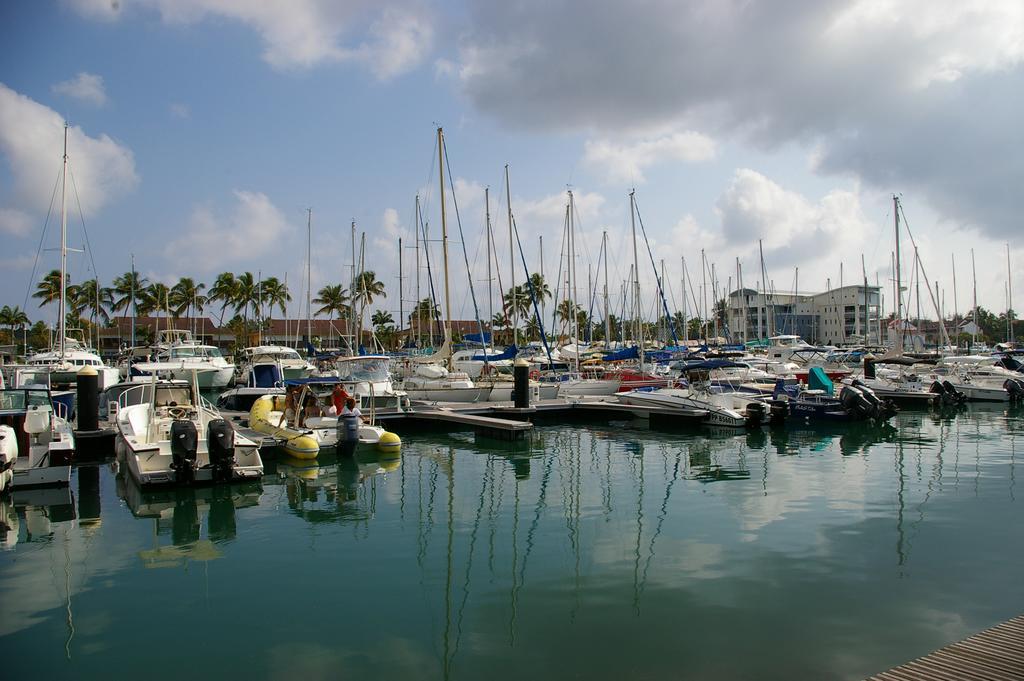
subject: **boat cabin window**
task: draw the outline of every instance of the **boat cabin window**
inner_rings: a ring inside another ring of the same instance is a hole
[[[51,406],[50,399],[48,392],[44,390],[7,389],[0,391],[0,409],[9,410],[18,410],[25,409],[29,406]]]
[[[186,405],[191,404],[190,390],[186,387],[172,387],[158,386],[155,400],[156,406],[169,406],[172,402],[176,405]]]
[[[337,362],[338,377],[341,381],[364,382],[382,382],[388,380],[388,360],[383,358],[346,360]]]

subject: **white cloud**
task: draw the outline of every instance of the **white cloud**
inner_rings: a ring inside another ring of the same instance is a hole
[[[657,163],[669,161],[697,162],[710,160],[715,154],[715,143],[709,136],[693,131],[677,132],[651,139],[645,139],[630,143],[620,144],[607,139],[588,140],[585,145],[584,162],[602,172],[609,183],[641,184],[646,180],[642,170]]]
[[[173,118],[182,119],[189,119],[191,116],[191,110],[187,105],[179,102],[175,102],[170,105],[169,110],[170,113]]]
[[[60,175],[63,144],[63,118],[54,111],[0,84],[0,151],[6,159],[14,179],[14,190],[5,209],[19,212],[45,214],[49,208],[55,184]],[[104,134],[92,138],[76,126],[68,129],[69,165],[78,196],[68,199],[80,205],[86,217],[94,214],[110,201],[133,189],[139,181],[132,151]]]
[[[95,106],[101,107],[107,103],[107,97],[102,76],[85,72],[80,72],[73,78],[53,85],[51,89],[56,94],[67,96]]]
[[[231,269],[232,265],[246,263],[294,241],[296,230],[264,193],[236,190],[234,194],[235,202],[229,215],[217,215],[207,207],[198,207],[192,213],[186,234],[171,243],[166,252],[173,263],[188,270],[206,273]]]
[[[367,0],[340,3],[329,0],[266,0],[259,2],[244,0],[139,0],[136,6],[159,13],[165,23],[173,25],[189,25],[213,19],[225,19],[243,24],[259,34],[264,44],[263,59],[275,68],[284,70],[309,68],[324,63],[354,62],[364,64],[376,77],[385,80],[409,71],[425,59],[432,46],[434,33],[430,15],[416,2],[406,2],[382,8]],[[71,5],[84,16],[111,21],[120,15],[120,5],[91,0],[72,0]],[[345,34],[367,34],[370,40],[353,45],[345,43]]]
[[[20,210],[5,208],[0,207],[0,232],[4,232],[16,236],[24,236],[30,231],[32,224],[32,219],[30,215]]]

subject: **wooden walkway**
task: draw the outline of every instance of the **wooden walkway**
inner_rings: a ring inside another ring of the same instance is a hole
[[[936,651],[930,654],[871,677],[868,681],[964,681],[970,680],[1005,681],[1024,679],[1024,616],[1019,616],[999,625]]]

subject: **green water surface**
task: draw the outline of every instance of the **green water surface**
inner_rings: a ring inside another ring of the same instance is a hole
[[[401,458],[381,459],[370,450],[303,463],[266,452],[263,483],[231,487],[142,492],[111,463],[77,469],[70,490],[21,493],[1,500],[0,603],[0,645],[5,679],[488,679],[860,679],[1024,612],[1024,530],[1016,480],[1024,437],[1024,414],[994,407],[972,408],[956,416],[903,412],[886,429],[856,427],[740,433],[658,432],[639,421],[539,426],[528,444],[505,444],[462,433],[404,433]]]

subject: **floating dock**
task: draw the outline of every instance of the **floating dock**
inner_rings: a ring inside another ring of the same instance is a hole
[[[535,402],[528,407],[518,408],[511,402],[447,403],[433,403],[419,402],[404,410],[391,409],[375,411],[375,420],[390,426],[407,421],[422,424],[449,424],[458,428],[468,428],[482,436],[505,440],[522,440],[533,430],[535,420],[577,417],[625,419],[644,418],[659,427],[698,426],[707,412],[698,409],[670,408],[629,405],[603,398],[588,398],[568,399],[560,398]],[[237,430],[263,447],[279,446],[280,440],[247,427],[248,414],[244,412],[232,412],[222,410],[222,414],[234,423]]]
[[[871,677],[866,681],[968,681],[972,680],[1007,681],[1024,679],[1024,616],[1019,616],[1008,621],[922,657]]]

